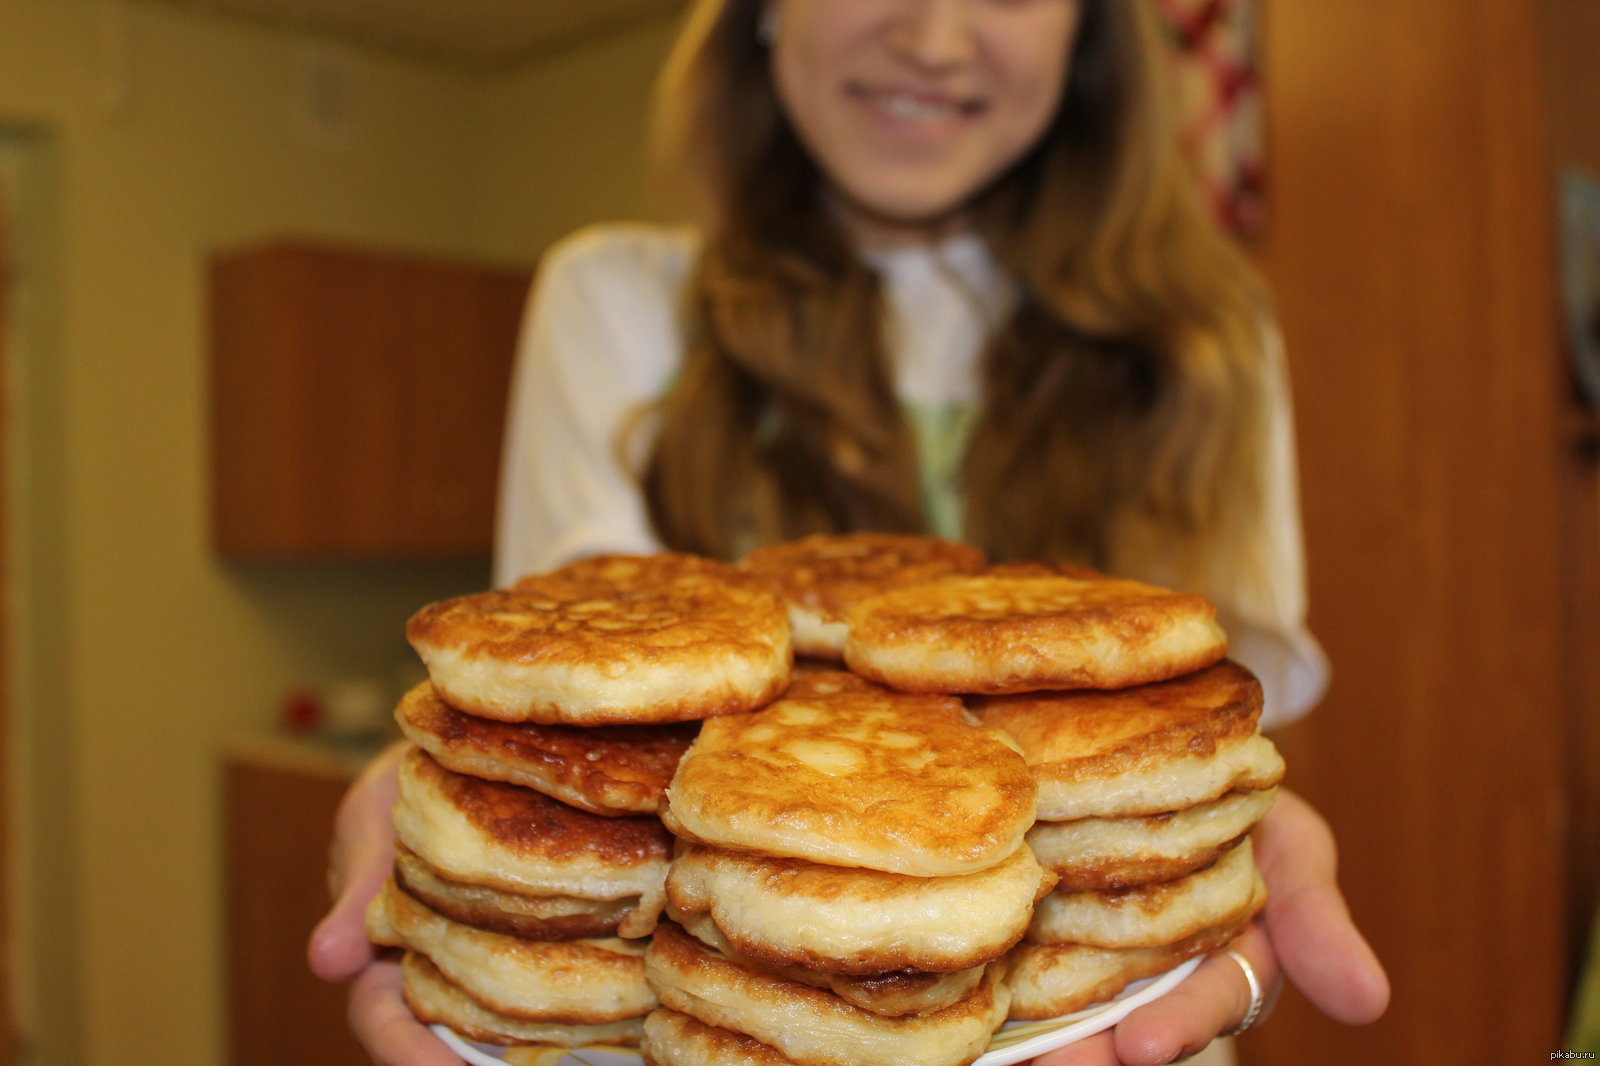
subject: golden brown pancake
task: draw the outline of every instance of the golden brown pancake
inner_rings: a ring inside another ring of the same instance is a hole
[[[544,1022],[532,1022],[497,1013],[477,1002],[445,978],[427,957],[408,950],[402,960],[403,998],[415,1017],[425,1024],[443,1024],[465,1038],[482,1043],[507,1047],[530,1045],[566,1047],[582,1047],[599,1043],[621,1046],[637,1046],[643,1034],[643,1018],[633,1018],[601,1025],[566,1025]]]
[[[592,726],[686,721],[753,710],[775,698],[787,685],[791,659],[788,617],[775,593],[723,562],[666,552],[656,556],[602,556],[519,581],[512,589],[475,594],[429,605],[412,617],[406,631],[443,700],[459,710],[492,719]]]
[[[1215,619],[1215,608],[1202,596],[1175,593],[1138,582],[1116,579],[975,576],[946,578],[865,598],[848,611],[845,659],[852,671],[901,691],[989,694],[1084,688],[1113,689],[1169,679],[1207,666],[1224,657],[1227,639]]]
[[[746,1035],[703,1023],[687,1015],[666,1008],[659,1008],[645,1018],[644,1060],[647,1066],[793,1066],[793,1062],[776,1049]]]
[[[729,851],[697,845],[681,848],[668,874],[668,896],[675,909],[684,914],[708,913],[739,953],[776,966],[801,966],[829,973],[871,975],[896,970],[945,972],[976,967],[1004,953],[1028,928],[1036,901],[1048,892],[1056,879],[1041,867],[1024,845],[998,865],[972,874],[930,877],[825,865],[802,860]]]
[[[1207,866],[1238,843],[1270,809],[1277,789],[1229,792],[1220,799],[1163,815],[1121,818],[1087,818],[1069,822],[1040,822],[1028,833],[1027,840],[1042,864],[1059,875],[1058,890],[1113,890],[1178,878]]]
[[[1110,576],[1092,567],[1063,560],[1051,561],[1034,560],[993,564],[983,571],[984,575],[999,577],[1057,577],[1061,576],[1083,580],[1108,580]]]
[[[427,681],[407,692],[394,712],[403,733],[448,769],[472,776],[511,783],[535,789],[582,810],[604,815],[656,812],[677,764],[699,730],[696,722],[659,725],[582,727],[556,724],[510,723],[465,714],[446,705]]]
[[[820,699],[834,696],[889,692],[885,688],[858,676],[838,669],[836,664],[828,663],[814,669],[796,672],[785,695],[789,698],[802,699]]]
[[[1035,786],[1032,773],[1002,732],[975,726],[958,702],[950,698],[869,692],[783,700],[759,712],[710,720],[680,764],[662,818],[676,835],[728,849],[929,877],[972,873],[994,866],[1013,854],[1033,820]]]
[[[1164,973],[1189,958],[1221,949],[1248,928],[1250,916],[1197,932],[1175,943],[1153,947],[1105,948],[1076,944],[1053,946],[1022,944],[1012,950],[1007,981],[1012,993],[1010,1018],[1014,1020],[1038,1020],[1060,1017],[1113,998],[1132,982]]]
[[[522,1020],[567,1025],[603,1025],[643,1015],[657,1004],[646,979],[643,958],[645,942],[609,938],[553,942],[536,942],[475,929],[439,916],[400,890],[390,879],[369,906],[366,916],[367,935],[374,943],[423,953],[453,985],[493,1012]]]
[[[738,966],[669,923],[662,923],[647,953],[647,973],[664,1006],[691,1016],[705,1024],[748,1035],[804,1066],[965,1066],[983,1053],[1009,1008],[1009,994],[1003,984],[1004,962],[991,963],[983,981],[968,997],[938,1012],[889,1018],[855,1007],[832,993]]]
[[[446,770],[422,750],[412,748],[402,761],[393,818],[397,839],[437,873],[451,880],[526,895],[562,895],[604,901],[639,895],[647,902],[660,897],[672,845],[670,836],[656,817],[603,817],[574,809],[536,791],[501,782],[487,781]]]
[[[1283,778],[1283,761],[1270,742],[1256,732],[1263,699],[1258,681],[1244,668],[1228,660],[1202,671],[1172,681],[1113,692],[1054,692],[968,700],[968,704],[986,724],[1000,728],[1016,740],[1039,779],[1039,820],[1066,821],[1082,818],[1162,814],[1216,799],[1232,789],[1256,790],[1274,787]]]
[[[531,940],[552,941],[617,936],[624,921],[640,909],[638,896],[609,901],[586,900],[568,896],[530,896],[479,885],[460,884],[440,876],[402,845],[398,845],[393,877],[400,888],[413,898],[448,919],[484,930]]]
[[[845,634],[844,613],[859,600],[878,593],[949,575],[977,573],[986,563],[982,551],[971,545],[912,534],[862,532],[843,534],[819,534],[796,541],[757,548],[742,560],[739,567],[763,581],[781,596],[789,611],[796,655],[837,660],[842,659]]]
[[[697,940],[744,967],[833,992],[848,1003],[877,1014],[893,1017],[936,1011],[952,1005],[970,994],[982,980],[986,964],[943,973],[903,970],[871,975],[851,975],[832,973],[800,966],[770,964],[738,952],[707,913],[685,914],[668,905],[667,915]]]
[[[1024,940],[1043,945],[1085,944],[1102,947],[1149,947],[1173,943],[1209,927],[1245,920],[1259,911],[1266,901],[1266,888],[1253,863],[1251,842],[1248,838],[1211,866],[1176,880],[1110,892],[1054,892],[1039,902]]]

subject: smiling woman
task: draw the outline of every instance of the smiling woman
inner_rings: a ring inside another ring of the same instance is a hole
[[[1262,679],[1268,727],[1300,716],[1319,698],[1327,668],[1307,629],[1288,392],[1267,299],[1250,265],[1209,218],[1177,149],[1158,24],[1149,0],[698,0],[661,81],[655,145],[663,179],[677,179],[696,206],[696,229],[602,225],[565,240],[545,257],[519,355],[502,477],[495,575],[501,585],[587,556],[677,550],[724,558],[813,533],[925,532],[972,542],[994,560],[1063,559],[1205,596],[1218,605],[1232,655]],[[1324,1009],[1346,1021],[1372,1020],[1387,1000],[1385,977],[1346,915],[1332,878],[1332,841],[1316,814],[1286,792],[1261,826],[1258,864],[1274,896],[1314,903],[1255,925],[1166,999],[1046,1064],[1171,1061],[1256,1016],[1287,970]],[[313,961],[327,977],[359,977],[351,1017],[380,1061],[419,1066],[448,1061],[398,1005],[399,973],[351,942],[354,919],[384,872],[382,801],[393,771],[380,766],[352,792],[342,833],[346,853],[366,856],[313,942]]]

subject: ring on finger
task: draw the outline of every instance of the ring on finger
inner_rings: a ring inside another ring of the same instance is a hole
[[[1253,967],[1243,955],[1235,950],[1230,949],[1225,953],[1239,965],[1249,985],[1251,996],[1249,1007],[1245,1015],[1237,1025],[1220,1035],[1225,1036],[1234,1036],[1247,1030],[1255,1023],[1263,1008],[1265,997],[1264,989]]]

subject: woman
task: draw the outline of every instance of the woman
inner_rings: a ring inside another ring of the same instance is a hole
[[[1142,0],[700,0],[667,70],[658,129],[663,158],[699,198],[700,232],[608,227],[569,241],[545,260],[518,370],[503,488],[497,581],[597,552],[675,548],[733,557],[754,544],[829,529],[927,530],[977,541],[996,558],[1065,558],[1210,594],[1223,610],[1234,652],[1263,677],[1270,725],[1302,713],[1320,695],[1325,669],[1305,627],[1287,393],[1262,292],[1244,260],[1204,217],[1177,156],[1161,85],[1158,33]],[[1271,998],[1285,970],[1320,1007],[1343,1022],[1372,1021],[1388,1000],[1384,975],[1348,919],[1333,879],[1332,836],[1305,803],[1286,793],[1259,833],[1259,862],[1273,892],[1264,920],[1235,945]],[[379,1062],[420,1065],[456,1061],[405,1015],[392,966],[373,965],[355,922],[387,866],[382,817],[393,794],[392,767],[377,766],[351,793],[339,827],[349,872],[341,899],[312,940],[313,967],[332,980],[357,975],[351,1021]],[[1208,960],[1180,989],[1096,1038],[1038,1059],[1043,1064],[1169,1062],[1241,1023],[1258,1004],[1244,967],[1225,954]]]

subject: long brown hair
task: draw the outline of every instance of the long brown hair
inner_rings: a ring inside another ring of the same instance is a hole
[[[1236,550],[1261,501],[1256,475],[1264,442],[1265,300],[1249,264],[1208,217],[1177,148],[1158,27],[1146,0],[1085,0],[1062,103],[1041,141],[971,204],[976,227],[1020,294],[1013,312],[994,335],[982,364],[982,413],[965,457],[966,535],[998,559],[1062,557],[1189,587],[1209,588],[1250,560]],[[822,176],[783,116],[758,34],[761,0],[698,0],[662,78],[657,125],[657,162],[693,194],[704,231],[704,247],[686,292],[687,358],[673,393],[662,403],[660,431],[643,481],[658,535],[672,547],[728,557],[752,543],[822,531],[923,529],[914,442],[892,388],[879,283],[824,200]]]

